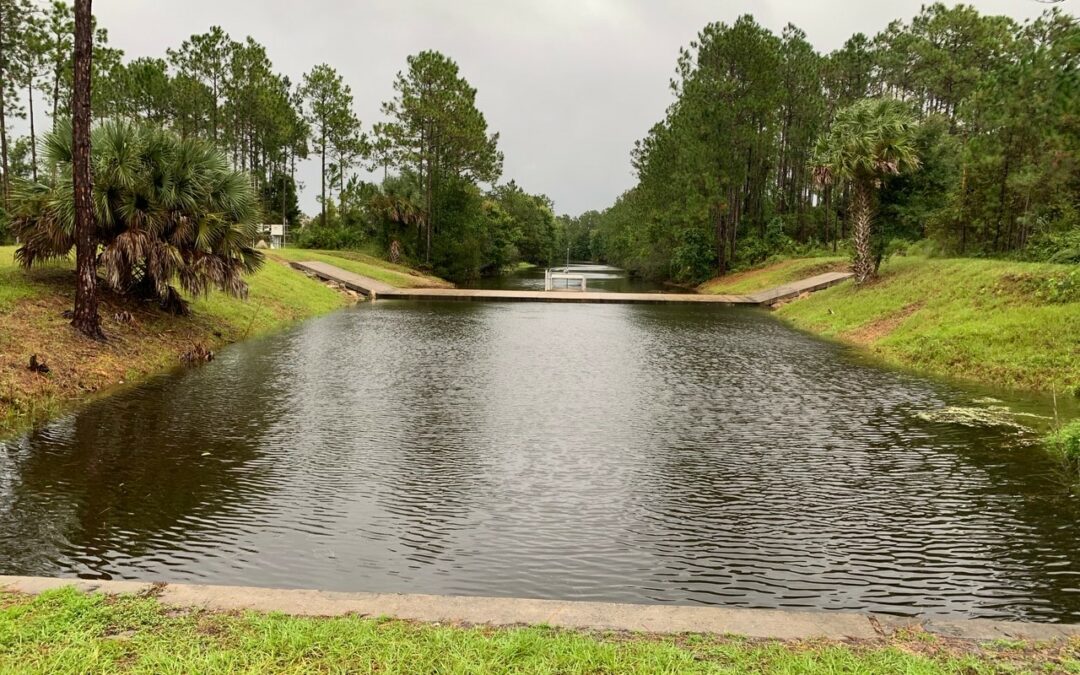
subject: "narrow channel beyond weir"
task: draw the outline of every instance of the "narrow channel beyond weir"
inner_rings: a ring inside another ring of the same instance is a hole
[[[820,639],[883,639],[898,631],[916,628],[944,637],[976,641],[1000,639],[1059,640],[1080,636],[1080,625],[1034,623],[980,619],[920,618],[849,612],[736,609],[716,607],[547,600],[543,599],[351,592],[332,592],[315,590],[111,580],[93,580],[40,577],[0,576],[0,590],[33,595],[70,586],[82,592],[112,595],[131,594],[154,597],[167,606],[218,611],[250,611],[319,617],[345,616],[382,617],[422,622],[496,626],[543,625],[568,629],[677,634],[739,635],[753,638],[791,640]]]
[[[762,306],[826,288],[851,278],[853,274],[846,272],[831,272],[746,295],[713,295],[686,293],[631,293],[576,291],[540,291],[434,288],[397,288],[371,278],[350,272],[333,265],[318,261],[301,261],[290,263],[294,268],[324,280],[334,282],[374,300],[384,299],[471,301],[563,302],[639,304],[643,303],[666,304],[705,304]]]

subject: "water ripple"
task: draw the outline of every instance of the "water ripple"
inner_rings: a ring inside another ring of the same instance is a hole
[[[0,573],[184,580],[321,588],[848,610],[1080,621],[1080,554],[1075,544],[1080,511],[1042,454],[1017,444],[1011,430],[961,427],[919,418],[918,412],[971,402],[976,393],[863,364],[840,348],[792,331],[760,312],[696,307],[379,303],[307,323],[288,333],[226,349],[212,365],[159,379],[0,445]]]

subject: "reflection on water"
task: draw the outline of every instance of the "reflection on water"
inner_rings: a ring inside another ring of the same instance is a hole
[[[1080,554],[1075,544],[1080,510],[1043,453],[1019,443],[1014,429],[964,426],[919,417],[919,413],[951,405],[969,405],[980,394],[861,364],[839,347],[793,332],[760,311],[677,306],[379,302],[312,321],[282,335],[227,348],[214,363],[105,399],[20,439],[0,444],[0,573],[161,579],[336,589],[692,603],[1080,620]],[[1012,402],[1039,413],[1038,403]]]

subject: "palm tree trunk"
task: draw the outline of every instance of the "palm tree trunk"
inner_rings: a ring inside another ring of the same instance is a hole
[[[90,148],[92,38],[91,33],[91,0],[75,0],[74,81],[72,102],[73,122],[73,175],[77,263],[77,288],[72,326],[93,339],[104,339],[98,313],[96,289],[97,280],[96,253],[91,193]]]
[[[864,283],[874,275],[874,264],[871,248],[871,207],[869,186],[862,183],[856,183],[854,187],[851,206],[852,236],[856,257],[853,268],[858,283]]]

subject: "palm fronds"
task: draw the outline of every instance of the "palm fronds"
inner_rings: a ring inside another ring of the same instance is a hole
[[[231,168],[223,153],[207,142],[197,139],[182,139],[172,132],[122,121],[106,121],[92,132],[93,199],[101,272],[107,286],[120,293],[138,293],[158,299],[164,307],[178,313],[186,312],[187,304],[174,284],[190,296],[204,295],[214,288],[244,298],[248,290],[242,276],[258,269],[264,257],[252,246],[260,216],[256,195],[247,177]],[[22,243],[16,254],[21,264],[28,267],[43,260],[67,256],[73,247],[74,208],[71,184],[71,126],[62,123],[42,140],[44,160],[55,168],[53,185],[24,182],[15,187],[13,228]]]

